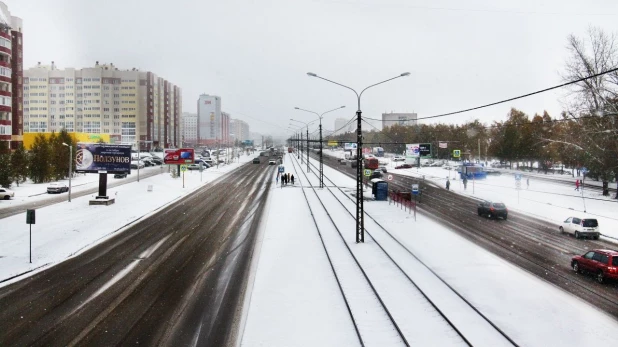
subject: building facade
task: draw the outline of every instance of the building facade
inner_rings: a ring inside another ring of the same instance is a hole
[[[24,132],[57,132],[61,130],[91,134],[109,134],[112,143],[139,145],[142,150],[180,146],[181,89],[151,72],[144,72],[137,69],[121,70],[111,64],[102,64],[96,63],[94,67],[77,70],[73,68],[58,69],[53,61],[49,66],[40,64],[24,72]]]
[[[183,137],[182,141],[184,146],[191,145],[197,145],[197,138],[198,118],[197,114],[193,113],[188,113],[184,112],[181,118],[182,120],[182,131]]]
[[[230,142],[230,115],[221,111],[221,98],[218,96],[203,94],[199,96],[197,108],[198,112],[197,117],[197,132],[198,144],[204,146],[209,146],[224,145]]]
[[[230,130],[231,134],[233,134],[235,140],[243,141],[247,140],[251,140],[250,136],[249,125],[245,121],[237,119],[232,119],[230,122]]]
[[[23,35],[23,24],[21,19],[11,15],[6,4],[0,1],[0,141],[8,142],[9,148],[16,149],[23,140]]]
[[[413,126],[417,124],[417,113],[394,113],[382,113],[382,128],[384,129],[395,124],[403,126]]]
[[[335,129],[333,134],[336,135],[343,134],[349,132],[355,131],[356,129],[356,120],[350,121],[350,119],[341,118],[337,118],[336,120],[335,118]]]

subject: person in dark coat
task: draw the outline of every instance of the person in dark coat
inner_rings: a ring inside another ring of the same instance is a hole
[[[447,179],[446,184],[446,189],[449,190],[450,190],[450,180]]]
[[[282,176],[282,183],[285,185],[287,185],[287,174],[284,173]]]
[[[291,184],[294,185],[294,176],[295,175],[291,174]]]

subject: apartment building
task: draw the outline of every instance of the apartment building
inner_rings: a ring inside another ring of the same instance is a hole
[[[196,145],[198,137],[197,136],[197,132],[198,118],[197,114],[193,113],[188,113],[183,113],[181,118],[182,122],[182,128],[181,126],[183,137],[182,141],[184,145]]]
[[[111,64],[100,64],[96,62],[95,66],[78,70],[73,68],[59,69],[53,61],[51,65],[39,65],[24,71],[24,132],[57,132],[64,128],[69,132],[93,134],[109,134],[111,142],[138,145],[143,151],[158,147],[166,147],[181,146],[180,119],[182,101],[180,88],[151,72],[140,71],[139,69],[121,70]]]
[[[237,119],[231,119],[230,122],[230,132],[234,137],[235,140],[243,141],[246,140],[250,140],[249,124],[245,122],[245,121]]]
[[[0,1],[0,141],[9,143],[9,148],[16,149],[23,140],[23,97],[22,93],[23,79],[23,26],[22,19],[11,15],[6,4]]]

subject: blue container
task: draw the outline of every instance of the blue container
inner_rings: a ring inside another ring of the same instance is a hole
[[[374,183],[376,190],[375,195],[375,199],[379,201],[386,201],[388,198],[388,182],[384,181],[379,181]]]

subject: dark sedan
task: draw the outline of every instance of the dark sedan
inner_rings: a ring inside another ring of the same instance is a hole
[[[396,166],[395,169],[401,169],[412,168],[412,165],[410,164],[401,164],[403,165]]]
[[[508,215],[508,210],[504,203],[498,202],[484,201],[480,203],[479,202],[477,210],[479,216],[487,216],[490,218],[495,218],[502,217],[505,221]]]

